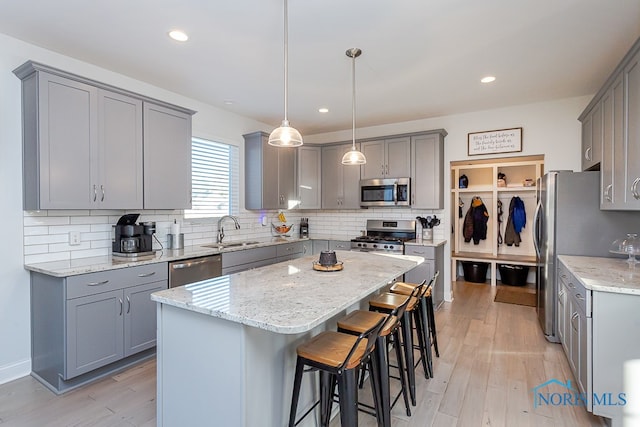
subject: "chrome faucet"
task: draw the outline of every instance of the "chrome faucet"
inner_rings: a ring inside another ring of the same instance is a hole
[[[238,221],[237,217],[230,215],[223,215],[218,221],[218,230],[217,243],[222,243],[225,235],[224,234],[224,229],[221,225],[224,219],[229,218],[233,220],[234,222],[235,228],[236,230],[240,229],[240,225]]]

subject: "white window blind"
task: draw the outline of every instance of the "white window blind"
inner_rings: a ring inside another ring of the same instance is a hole
[[[224,215],[237,214],[239,207],[239,156],[237,147],[222,143],[196,138],[192,138],[192,209],[185,211],[185,218],[200,218],[219,217]]]

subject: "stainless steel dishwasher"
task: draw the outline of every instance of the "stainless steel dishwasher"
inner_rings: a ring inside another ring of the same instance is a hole
[[[169,287],[172,288],[195,282],[217,277],[222,275],[222,255],[213,255],[187,259],[177,261],[169,262]]]

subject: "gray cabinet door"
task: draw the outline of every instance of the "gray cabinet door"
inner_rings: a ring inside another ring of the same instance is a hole
[[[152,347],[156,345],[156,303],[150,299],[151,293],[162,290],[167,288],[167,281],[161,281],[135,286],[124,290],[124,357],[128,356]]]
[[[444,209],[444,194],[443,190],[444,184],[444,137],[439,133],[414,136],[411,139],[411,204],[412,208],[428,209]]]
[[[361,149],[368,162],[360,167],[361,173],[361,179],[370,179],[381,178],[385,176],[385,167],[386,163],[385,148],[385,144],[384,140],[376,140],[372,141],[366,141],[361,143]]]
[[[321,161],[322,175],[321,191],[322,195],[322,209],[340,209],[343,198],[343,191],[342,178],[343,166],[341,162],[344,146],[330,146],[326,147],[322,147],[322,163]]]
[[[592,110],[585,118],[582,124],[582,170],[587,170],[592,168],[601,161],[602,139],[602,107],[600,102],[594,106]]]
[[[637,53],[632,59],[628,65],[624,68],[624,77],[626,92],[625,97],[627,123],[626,124],[627,133],[626,142],[626,183],[624,195],[625,199],[625,209],[631,209],[635,210],[640,209],[640,97],[640,53]]]
[[[329,250],[334,250],[332,251],[339,250],[350,250],[350,246],[351,242],[350,241],[346,241],[330,240],[329,243]]]
[[[312,240],[313,250],[313,255],[315,255],[319,254],[323,251],[328,251],[329,249],[329,241],[327,240]]]
[[[123,357],[123,333],[124,305],[122,289],[69,300],[66,303],[66,356],[64,374],[64,379],[69,379],[116,361]]]
[[[24,174],[34,173],[39,175],[37,182],[38,188],[25,187],[25,208],[30,209],[87,209],[92,207],[92,187],[96,184],[95,167],[95,159],[97,155],[97,89],[89,85],[39,71],[38,76],[37,99],[38,104],[37,111],[25,111],[26,121],[37,123],[39,133],[25,141],[25,156],[38,156],[40,160],[25,159],[25,167],[34,168]],[[36,180],[26,177],[25,182],[30,183]]]
[[[294,148],[276,148],[278,156],[277,180],[278,196],[278,207],[281,209],[290,209],[297,206],[296,175],[296,156],[297,150]]]
[[[191,115],[144,101],[143,109],[144,133],[144,209],[191,209]]]
[[[303,252],[301,256],[309,256],[313,254],[313,241],[309,240],[306,240],[302,242],[303,244]]]
[[[298,173],[297,178],[297,185],[298,199],[300,202],[298,206],[301,209],[321,209],[321,147],[315,147],[303,146],[298,148],[298,158],[297,167]]]
[[[386,157],[385,170],[385,177],[390,178],[404,178],[408,176],[410,170],[411,160],[411,141],[409,137],[403,137],[399,138],[389,139],[385,140],[385,153]]]
[[[614,106],[614,89],[610,88],[605,94],[600,102],[602,110],[602,132],[603,136],[602,141],[602,155],[600,168],[601,174],[601,184],[600,209],[607,209],[613,206],[614,202],[613,198],[614,176],[613,168],[614,162],[614,121],[615,123],[613,104]]]
[[[98,89],[98,177],[95,183],[97,195],[96,200],[96,208],[105,209],[143,209],[143,175],[142,171],[143,157],[142,100],[100,89]]]

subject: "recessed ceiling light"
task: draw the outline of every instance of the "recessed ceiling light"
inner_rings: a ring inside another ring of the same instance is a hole
[[[481,79],[482,84],[483,83],[490,83],[496,80],[496,77],[492,76],[487,76]]]
[[[185,33],[179,30],[173,30],[168,33],[169,37],[177,41],[184,42],[188,40],[188,35]]]
[[[229,99],[225,100],[222,102],[226,105],[233,105],[234,103],[234,101]]]
[[[320,109],[319,107],[318,112],[323,113],[328,113],[329,111],[329,109],[324,107],[321,108]]]

